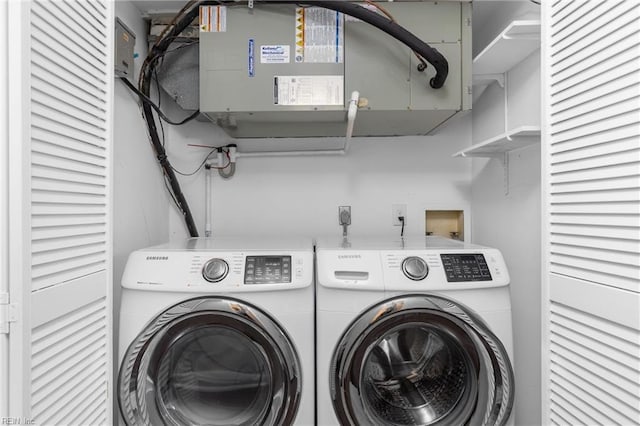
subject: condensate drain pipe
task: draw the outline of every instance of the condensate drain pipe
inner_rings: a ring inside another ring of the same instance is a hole
[[[289,156],[293,157],[302,156],[342,155],[344,155],[348,152],[356,118],[360,96],[358,91],[354,91],[351,95],[347,112],[347,126],[344,145],[341,149],[325,150],[287,151],[246,152],[236,152],[236,157],[268,157]]]

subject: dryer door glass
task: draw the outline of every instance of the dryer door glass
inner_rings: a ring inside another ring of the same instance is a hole
[[[443,297],[430,295],[410,295],[390,299],[365,311],[346,330],[334,352],[330,382],[334,410],[341,424],[429,425],[440,424],[503,424],[508,420],[513,402],[513,371],[504,347],[481,319],[467,308]]]
[[[123,360],[120,372],[119,391],[120,406],[123,417],[128,424],[145,425],[256,425],[290,424],[295,417],[300,399],[301,386],[300,365],[297,354],[285,331],[271,318],[254,306],[233,299],[209,297],[188,300],[165,311],[152,321],[130,346]]]

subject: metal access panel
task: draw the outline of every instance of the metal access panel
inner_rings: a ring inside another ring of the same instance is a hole
[[[426,134],[460,111],[471,108],[471,5],[466,2],[397,1],[380,3],[398,23],[442,53],[449,61],[449,74],[443,89],[432,89],[428,82],[436,73],[430,65],[425,72],[418,71],[416,58],[407,46],[369,24],[327,9],[286,4],[266,5],[258,3],[252,9],[245,6],[211,6],[200,9],[200,110],[234,137],[296,137],[343,136],[346,131],[346,112],[353,90],[360,93],[360,105],[354,127],[354,136],[368,136]]]
[[[134,59],[135,35],[120,19],[116,18],[115,23],[115,50],[114,54],[115,74],[120,77],[128,77],[133,78],[134,70]]]

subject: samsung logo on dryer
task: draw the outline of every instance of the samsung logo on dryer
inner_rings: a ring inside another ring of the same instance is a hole
[[[156,261],[154,260],[162,261],[167,260],[170,258],[167,256],[146,256],[146,260]]]
[[[361,255],[357,254],[351,254],[349,255],[338,255],[338,259],[360,259],[362,258]]]

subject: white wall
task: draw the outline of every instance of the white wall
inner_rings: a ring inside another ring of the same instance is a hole
[[[507,100],[507,112],[505,121],[505,90],[494,82],[486,88],[480,97],[474,103],[472,116],[473,142],[478,143],[503,133],[507,130],[511,131],[522,126],[540,126],[540,52],[538,49],[508,72],[506,80]]]
[[[169,228],[168,199],[163,184],[162,175],[155,159],[140,112],[136,98],[122,82],[116,80],[114,100],[114,272],[114,339],[118,340],[120,294],[120,280],[129,253],[134,250],[168,241]],[[137,72],[147,51],[146,42],[146,25],[140,16],[140,11],[128,1],[117,1],[115,5],[115,15],[123,21],[137,36],[135,50],[140,56],[135,60],[136,80],[137,86]],[[116,353],[114,359],[119,360]],[[118,348],[117,342],[113,347]]]
[[[399,236],[400,228],[391,225],[391,205],[397,203],[407,204],[408,211],[405,235],[425,235],[424,221],[425,209],[457,209],[469,211],[471,166],[469,162],[452,158],[451,154],[471,144],[471,129],[469,115],[448,125],[435,135],[426,137],[354,138],[347,156],[280,158],[240,158],[234,178],[224,180],[215,173],[213,185],[213,236],[248,235],[279,235],[308,236],[341,235],[342,231],[338,224],[338,205],[352,205],[351,235]],[[211,123],[196,123],[170,130],[170,153],[174,166],[183,171],[192,171],[206,154],[207,150],[186,146],[189,143],[221,145],[231,141]],[[189,201],[200,231],[204,234],[204,181],[203,172],[194,177],[181,179],[186,197]],[[181,218],[172,207],[171,222],[171,239],[179,239],[187,235]],[[342,140],[325,139],[289,140],[293,144],[340,145]],[[272,143],[264,139],[261,143]]]
[[[540,220],[540,145],[533,145],[510,153],[509,162],[509,194],[504,193],[504,175],[501,159],[473,159],[472,218],[473,242],[498,248],[502,251],[510,273],[514,343],[516,398],[516,425],[540,425],[540,359],[541,355],[540,308]]]
[[[498,248],[502,251],[510,271],[514,343],[516,398],[515,408],[516,412],[515,425],[541,425],[541,261],[540,144],[536,144],[509,153],[507,180],[502,159],[473,158],[472,197],[472,220],[473,242]],[[521,125],[540,125],[540,53],[536,51],[509,72],[507,78],[508,101],[507,128],[511,130]],[[493,82],[473,104],[473,143],[485,140],[505,131],[504,108],[504,90]],[[474,16],[474,40],[478,29],[478,38],[488,43],[487,37],[496,36],[512,19],[537,18],[531,14],[532,3],[522,2],[484,2],[477,4],[474,13],[479,10],[482,20]]]

